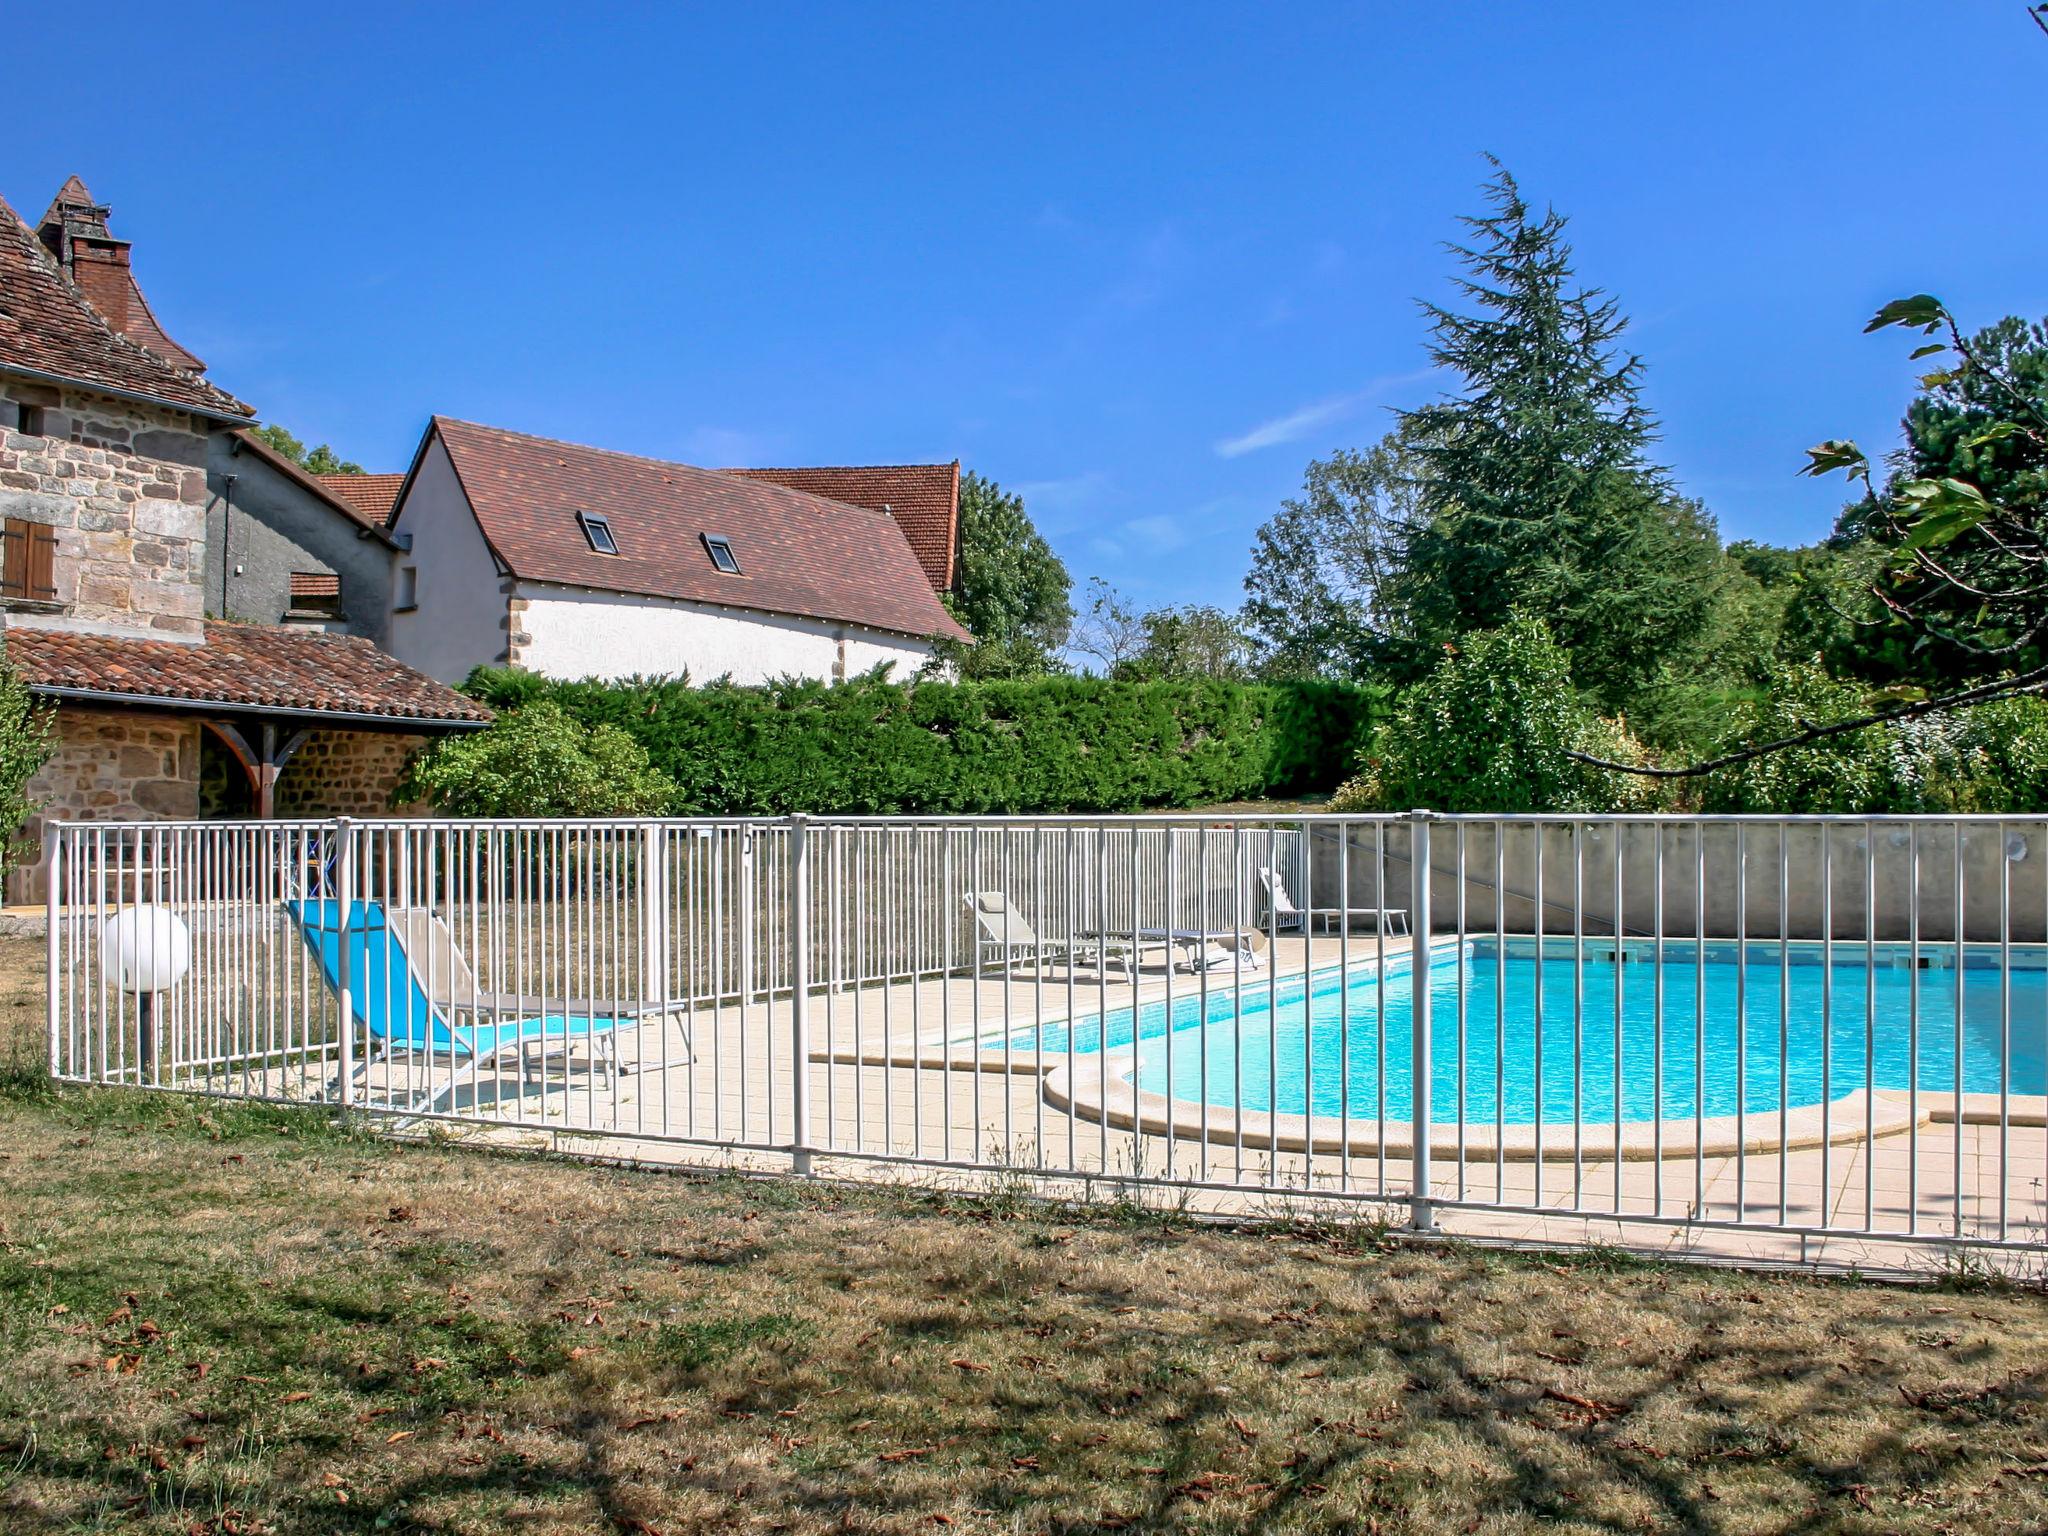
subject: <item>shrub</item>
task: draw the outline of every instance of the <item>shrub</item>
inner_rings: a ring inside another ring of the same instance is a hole
[[[416,754],[395,797],[400,800],[427,800],[452,815],[482,817],[650,815],[667,811],[676,797],[675,785],[652,766],[645,750],[629,736],[609,724],[586,729],[555,703],[540,699],[503,713],[484,730],[443,738]]]
[[[55,711],[37,702],[0,651],[0,875],[10,869],[21,852],[21,829],[37,806],[27,793],[27,785],[47,762],[55,746]]]
[[[1649,781],[1580,763],[1566,754],[1573,749],[1621,761],[1640,761],[1640,749],[1620,723],[1604,720],[1572,685],[1568,658],[1540,619],[1517,614],[1501,629],[1474,633],[1450,646],[1432,672],[1401,695],[1375,734],[1359,775],[1339,790],[1331,809],[1499,813],[1639,810],[1654,807],[1658,792]]]
[[[1129,682],[1082,676],[960,682],[893,682],[879,672],[832,685],[795,679],[761,686],[691,686],[685,677],[563,682],[481,668],[464,686],[494,708],[546,700],[586,727],[610,726],[631,736],[675,786],[674,809],[685,814],[1088,812],[1195,805],[1333,785],[1351,759],[1378,695],[1330,683],[1260,685],[1205,678]]]
[[[2037,813],[2048,800],[2048,699],[2024,695],[1960,711],[1867,728],[1809,745],[1791,748],[1709,775],[1700,791],[1702,810],[1767,814],[1836,813]],[[1735,709],[1722,748],[1788,735],[1808,724],[1821,724],[1866,713],[1871,701],[1857,685],[1832,679],[1818,659],[1771,671],[1765,697]]]

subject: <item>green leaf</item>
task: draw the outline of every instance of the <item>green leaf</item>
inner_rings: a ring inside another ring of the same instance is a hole
[[[2017,435],[2023,430],[2018,424],[2010,421],[2000,421],[1965,441],[1964,446],[1970,448],[1979,447]]]
[[[1883,306],[1866,326],[1865,334],[1894,325],[1917,329],[1930,334],[1939,329],[1947,318],[1947,312],[1941,302],[1932,295],[1923,294],[1893,301]]]
[[[1946,343],[1929,343],[1914,349],[1909,356],[1909,360],[1916,360],[1947,351]]]
[[[1852,475],[1867,467],[1867,457],[1852,440],[1830,440],[1807,450],[1809,462],[1800,473],[1817,478],[1838,469]]]
[[[1916,512],[1906,543],[1907,550],[1944,546],[1985,519],[1995,510],[1980,490],[1964,481],[1945,479],[1912,481],[1900,487],[1895,498]]]

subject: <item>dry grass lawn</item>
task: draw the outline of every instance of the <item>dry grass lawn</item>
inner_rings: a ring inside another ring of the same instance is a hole
[[[2036,1293],[1983,1283],[1907,1288],[1647,1265],[1600,1252],[1575,1259],[1389,1245],[1372,1228],[1224,1230],[1157,1217],[620,1170],[349,1135],[315,1117],[114,1093],[50,1092],[35,1081],[40,950],[10,940],[0,957],[0,1409],[0,1530],[178,1532],[1240,1531],[2004,1531],[2048,1528],[2048,1304]]]

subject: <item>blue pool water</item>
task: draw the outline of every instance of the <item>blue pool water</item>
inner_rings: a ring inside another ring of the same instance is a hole
[[[1763,1113],[1821,1102],[1864,1087],[1866,1054],[1878,1089],[1954,1091],[1958,1045],[1954,946],[1921,946],[1929,965],[1914,969],[1903,946],[1880,945],[1874,973],[1860,944],[1837,944],[1833,966],[1823,965],[1819,946],[1794,945],[1783,968],[1776,943],[1707,943],[1703,966],[1693,944],[1666,942],[1663,976],[1661,1093],[1655,1064],[1659,1033],[1654,950],[1628,944],[1618,965],[1611,942],[1589,947],[1576,973],[1569,941],[1508,940],[1505,951],[1488,939],[1437,951],[1428,974],[1433,1018],[1432,1105],[1436,1121],[1455,1121],[1460,1097],[1458,1018],[1461,970],[1464,994],[1464,1114],[1469,1121],[1535,1122],[1594,1121],[1628,1121],[1736,1113]],[[1249,972],[1241,993],[1211,975],[1205,1004],[1199,979],[1178,978],[1171,1017],[1164,1002],[1024,1031],[996,1045],[1064,1061],[1071,1050],[1084,1082],[1091,1073],[1083,1058],[1136,1045],[1135,1056],[1112,1069],[1145,1090],[1218,1107],[1369,1118],[1410,1116],[1412,979],[1405,959],[1390,957],[1384,978],[1371,966],[1279,979]],[[2048,971],[2000,967],[1997,949],[1971,948],[1962,969],[1962,1087],[1970,1092],[2041,1094],[2048,1079]]]

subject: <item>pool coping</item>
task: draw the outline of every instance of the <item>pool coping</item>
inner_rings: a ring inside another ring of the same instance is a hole
[[[1176,1140],[1200,1141],[1297,1154],[1413,1156],[1412,1122],[1232,1110],[1137,1089],[1130,1078],[1135,1052],[1121,1050],[1100,1055],[1100,1068],[1086,1073],[1063,1065],[1047,1073],[1041,1088],[1048,1102],[1079,1121]],[[1619,1161],[1633,1161],[1788,1152],[1897,1135],[1938,1119],[1935,1095],[1922,1094],[1917,1105],[1904,1093],[1858,1089],[1825,1104],[1752,1114],[1624,1122],[1619,1131]],[[1616,1125],[1610,1120],[1572,1124],[1545,1121],[1539,1143],[1535,1124],[1496,1126],[1491,1122],[1466,1121],[1461,1139],[1457,1122],[1434,1122],[1428,1139],[1432,1156],[1518,1162],[1616,1159]]]

